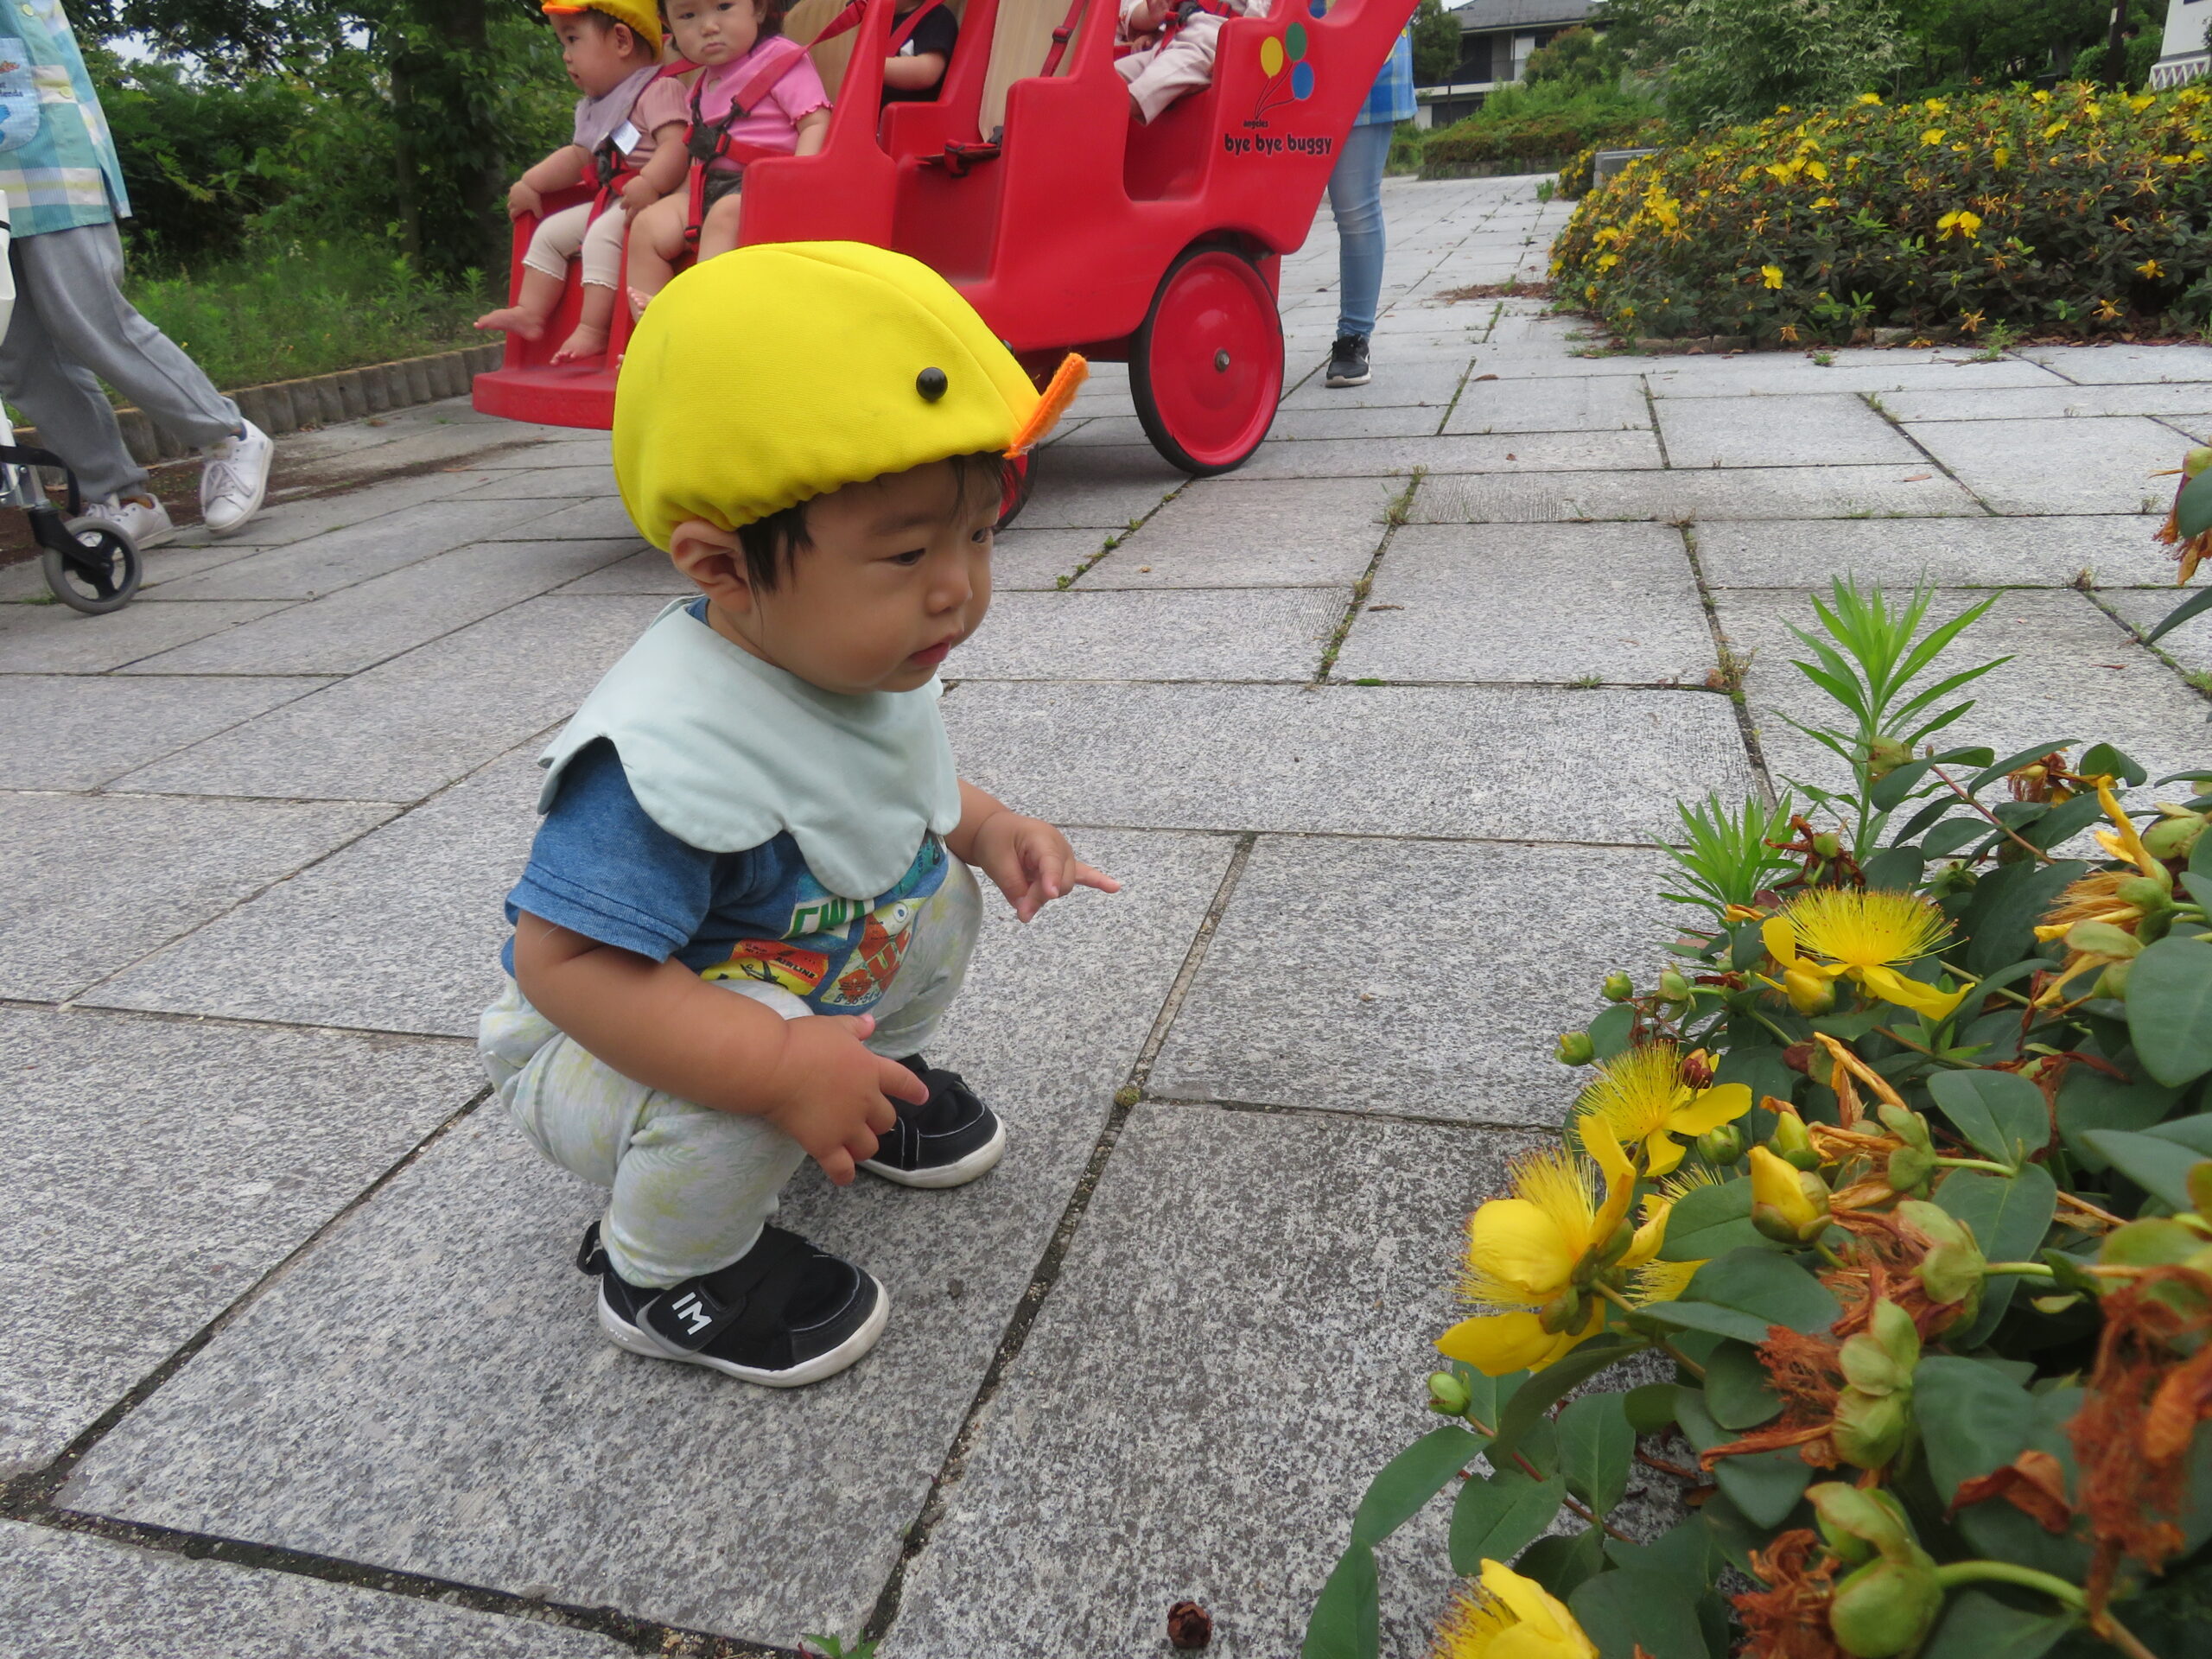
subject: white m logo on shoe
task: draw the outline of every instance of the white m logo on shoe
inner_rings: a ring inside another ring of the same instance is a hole
[[[695,1293],[688,1293],[672,1305],[672,1311],[685,1321],[690,1334],[696,1335],[708,1328],[711,1322],[710,1316],[700,1303]]]

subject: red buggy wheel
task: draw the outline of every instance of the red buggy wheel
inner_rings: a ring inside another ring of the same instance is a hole
[[[1184,253],[1164,277],[1134,344],[1129,363],[1133,395],[1143,430],[1164,458],[1179,468],[1198,477],[1224,472],[1242,463],[1267,435],[1281,392],[1284,349],[1275,296],[1253,263],[1229,249],[1211,246]]]

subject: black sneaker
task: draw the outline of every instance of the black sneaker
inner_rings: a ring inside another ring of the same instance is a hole
[[[888,1319],[889,1295],[870,1274],[786,1230],[767,1225],[752,1250],[731,1266],[664,1289],[633,1287],[612,1269],[594,1224],[587,1231],[576,1262],[581,1271],[601,1276],[597,1315],[602,1331],[615,1344],[632,1353],[705,1366],[741,1380],[768,1387],[792,1388],[820,1381],[851,1366],[876,1344]]]
[[[995,1166],[1003,1154],[1007,1139],[1002,1123],[970,1090],[958,1074],[930,1066],[918,1055],[902,1062],[930,1087],[929,1099],[919,1106],[894,1101],[899,1121],[881,1140],[876,1154],[858,1166],[889,1181],[911,1187],[933,1189],[950,1188],[977,1179]]]
[[[1363,334],[1338,336],[1334,343],[1325,385],[1330,388],[1349,388],[1367,385],[1371,378],[1369,354],[1369,337]]]

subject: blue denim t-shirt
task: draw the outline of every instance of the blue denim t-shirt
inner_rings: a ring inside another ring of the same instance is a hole
[[[868,1011],[889,987],[903,957],[912,918],[943,883],[949,855],[938,836],[926,835],[905,876],[891,891],[865,901],[831,893],[815,879],[788,832],[744,852],[717,854],[694,848],[660,827],[639,805],[613,744],[601,741],[578,754],[564,770],[555,802],[539,826],[523,877],[507,897],[505,912],[511,925],[524,912],[588,938],[662,962],[672,957],[709,979],[745,977],[779,985],[823,1014],[855,1014]],[[512,973],[512,939],[502,950],[502,964]]]

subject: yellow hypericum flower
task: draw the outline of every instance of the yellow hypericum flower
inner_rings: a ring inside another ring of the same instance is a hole
[[[1794,1004],[1815,978],[1851,978],[1873,996],[1937,1020],[1949,1017],[1965,995],[1965,990],[1944,992],[1897,973],[1896,969],[1936,952],[1949,932],[1950,922],[1935,905],[1910,893],[1823,888],[1802,891],[1761,929],[1767,950],[1783,969]]]
[[[1655,1303],[1682,1300],[1697,1270],[1706,1264],[1704,1261],[1685,1262],[1665,1262],[1654,1260],[1636,1268],[1627,1294],[1629,1301],[1640,1307]]]
[[[1489,1558],[1481,1561],[1479,1586],[1460,1591],[1439,1630],[1433,1659],[1597,1659],[1599,1650],[1565,1605],[1533,1580]]]
[[[2134,268],[2139,273],[2147,278],[2155,279],[2164,276],[2165,272],[2156,259],[2152,258],[2141,263]]]
[[[1879,105],[1884,102],[1879,94],[1869,92],[1859,95],[1857,101],[1860,105]]]
[[[1941,98],[1930,98],[1924,102],[1923,107],[1929,114],[1941,114],[1946,112],[1948,105]]]
[[[2151,106],[2157,100],[2151,95],[2141,95],[2127,98],[2127,102],[2131,110],[2139,113]]]
[[[1960,209],[1942,215],[1937,221],[1939,231],[1945,239],[1956,233],[1968,239],[1976,239],[1983,221],[1980,216],[1968,210]]]
[[[1923,146],[1933,147],[1940,144],[1946,135],[1947,129],[1931,127],[1923,131],[1920,137],[1920,142]]]
[[[1838,205],[1835,198],[1824,195],[1815,200],[1811,205],[1814,208],[1833,207]]]
[[[1623,1147],[1644,1147],[1647,1173],[1655,1177],[1672,1173],[1681,1163],[1687,1149],[1674,1136],[1694,1138],[1745,1115],[1753,1103],[1751,1089],[1739,1083],[1697,1089],[1682,1080],[1682,1060],[1675,1044],[1662,1041],[1632,1048],[1602,1063],[1596,1080],[1585,1090],[1575,1104],[1577,1115],[1599,1117]]]
[[[1780,267],[1770,264],[1761,266],[1761,273],[1764,287],[1770,289],[1779,289],[1783,284],[1784,274]]]
[[[1500,1310],[1460,1321],[1437,1339],[1439,1351],[1493,1376],[1545,1367],[1603,1327],[1604,1302],[1580,1296],[1576,1274],[1611,1244],[1628,1211],[1635,1184],[1632,1166],[1601,1128],[1582,1137],[1605,1171],[1605,1197],[1598,1198],[1596,1169],[1569,1150],[1560,1148],[1533,1154],[1516,1165],[1511,1197],[1483,1203],[1468,1219],[1461,1288],[1467,1300]]]

